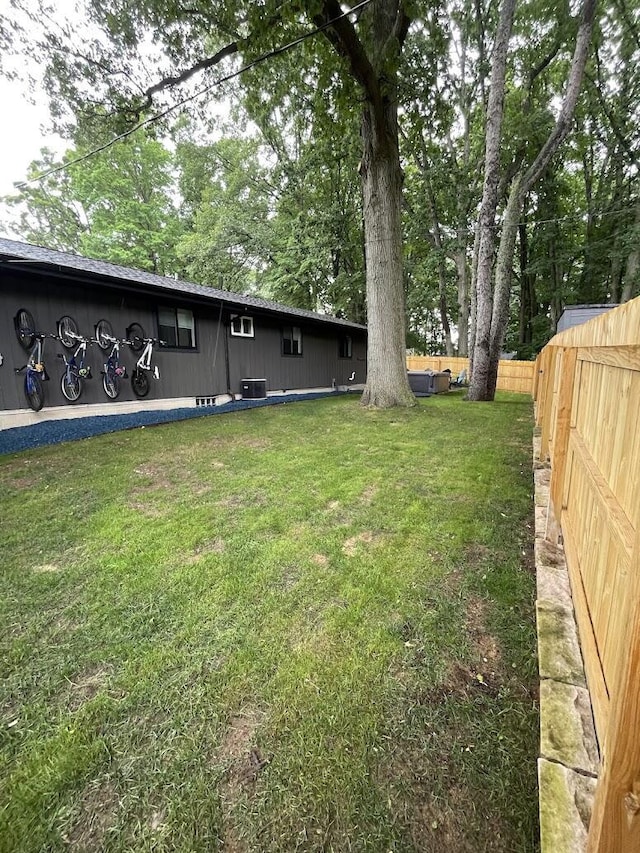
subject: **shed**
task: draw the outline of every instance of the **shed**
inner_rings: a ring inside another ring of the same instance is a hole
[[[566,306],[558,321],[557,328],[557,332],[559,333],[569,328],[580,325],[616,307],[618,305],[609,303],[607,304],[589,304]]]

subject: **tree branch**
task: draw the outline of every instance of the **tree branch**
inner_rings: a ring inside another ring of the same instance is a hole
[[[353,24],[348,17],[340,17],[344,15],[338,0],[324,0],[322,13],[315,15],[313,19],[317,26],[326,26],[329,21],[336,19],[332,25],[323,31],[339,55],[348,61],[351,73],[364,90],[368,99],[375,104],[379,104],[381,97],[380,86],[374,69],[361,42]]]
[[[200,71],[210,68],[218,64],[225,58],[238,52],[240,48],[241,42],[234,41],[221,48],[217,53],[209,57],[204,58],[178,75],[170,75],[162,79],[152,86],[147,89],[144,93],[145,99],[139,110],[142,112],[151,107],[154,95],[166,89],[184,82]]]
[[[582,13],[582,17],[578,31],[571,67],[561,109],[556,123],[547,140],[532,164],[524,175],[521,185],[522,196],[526,195],[544,172],[553,156],[570,131],[576,105],[587,59],[595,15],[597,0],[585,0]]]

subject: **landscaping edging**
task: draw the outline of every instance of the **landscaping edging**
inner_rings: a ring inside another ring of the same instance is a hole
[[[535,434],[533,445],[535,512],[535,559],[537,583],[536,611],[540,684],[540,754],[538,761],[541,853],[581,853],[585,848],[598,771],[599,755],[590,699],[585,677],[564,551],[559,536],[555,535],[554,520],[549,517],[549,499],[550,467],[540,460],[540,436]]]

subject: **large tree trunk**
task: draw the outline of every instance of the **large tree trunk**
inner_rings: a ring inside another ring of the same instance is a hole
[[[520,297],[519,328],[519,335],[518,340],[521,345],[531,344],[533,339],[532,321],[537,314],[537,304],[535,286],[536,274],[528,271],[529,261],[529,247],[526,223],[521,222],[518,227],[519,239]]]
[[[377,114],[374,105],[366,105],[362,123],[363,157],[361,165],[367,280],[368,353],[367,360],[367,380],[362,399],[363,404],[380,408],[415,405],[415,398],[409,387],[406,366],[405,299],[403,277],[401,221],[402,175],[399,158],[397,123],[397,110],[395,101],[387,101],[384,106],[384,115]]]
[[[360,32],[356,31],[353,23],[345,16],[338,0],[324,0],[313,20],[325,28],[325,35],[349,66],[351,74],[363,90],[362,147],[361,175],[363,193],[368,333],[367,380],[362,398],[362,404],[376,407],[409,406],[416,402],[408,383],[406,368],[405,300],[403,274],[401,221],[402,175],[399,157],[396,80],[398,63],[410,22],[404,0],[377,0],[359,14]]]
[[[495,239],[494,234],[500,172],[500,142],[503,113],[507,52],[514,16],[516,0],[502,0],[500,15],[492,59],[491,84],[487,109],[487,118],[483,193],[479,217],[477,268],[475,284],[475,330],[471,380],[468,395],[468,400],[479,401],[493,399],[489,394],[491,327],[493,308],[492,277]]]
[[[503,220],[495,273],[495,289],[492,315],[487,390],[488,399],[493,400],[495,396],[500,355],[509,319],[509,304],[515,247],[518,230],[518,222],[523,200],[521,180],[518,175],[513,182]]]

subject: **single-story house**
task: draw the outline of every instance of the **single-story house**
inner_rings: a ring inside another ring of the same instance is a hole
[[[220,290],[7,239],[0,239],[0,426],[7,427],[58,416],[105,414],[119,411],[210,404],[223,395],[261,396],[277,393],[361,385],[366,380],[367,327],[307,310],[292,308],[249,295]],[[119,384],[117,399],[110,399],[100,375],[110,354],[109,340],[88,346],[83,370],[90,366],[92,378],[82,381],[82,393],[77,402],[66,400],[60,381],[66,362],[56,356],[64,354],[68,361],[75,349],[73,336],[66,347],[57,339],[45,339],[43,359],[49,379],[44,385],[45,404],[41,412],[30,411],[25,394],[25,374],[15,373],[28,360],[33,341],[18,328],[23,317],[31,317],[37,333],[57,333],[61,317],[71,318],[71,328],[85,338],[95,338],[97,329],[107,329],[116,339],[158,338],[166,344],[154,347],[151,364],[158,369],[158,380],[147,370],[148,391],[136,394],[130,380],[142,351],[122,343],[118,361],[128,374]]]

